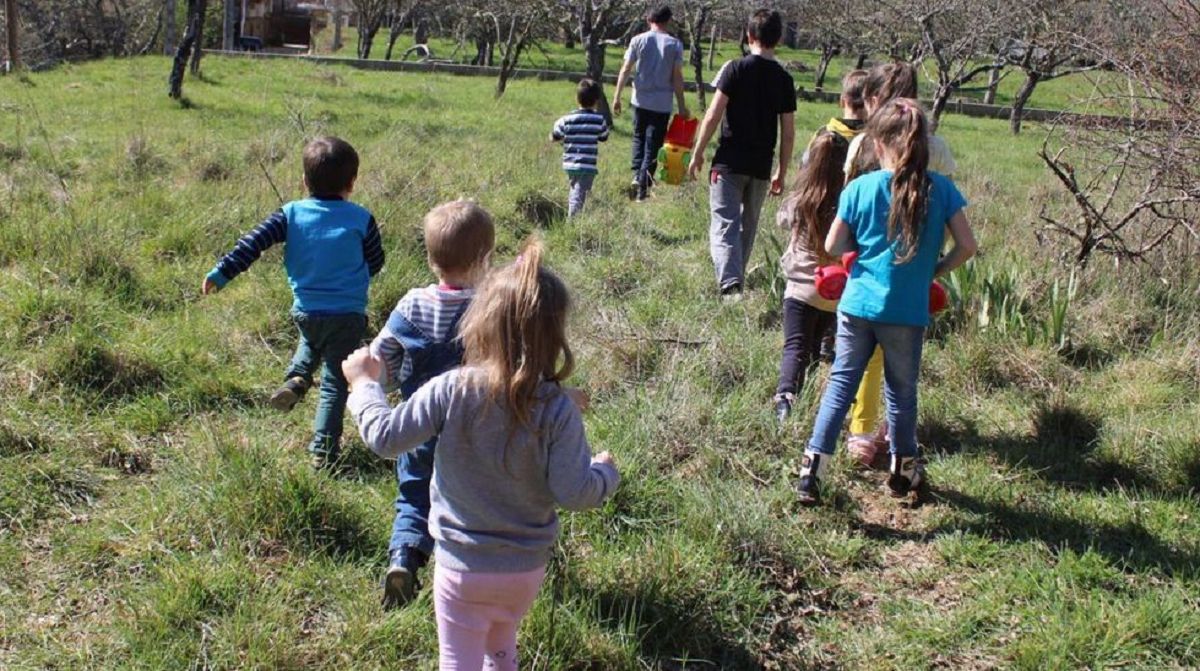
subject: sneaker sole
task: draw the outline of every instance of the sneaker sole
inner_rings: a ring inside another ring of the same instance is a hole
[[[293,391],[287,388],[283,388],[275,392],[270,398],[269,403],[272,408],[278,411],[286,413],[291,411],[299,401],[300,397]]]
[[[384,594],[382,600],[382,604],[385,610],[402,607],[413,601],[416,597],[417,587],[414,575],[407,569],[400,567],[395,567],[388,570],[383,582]]]

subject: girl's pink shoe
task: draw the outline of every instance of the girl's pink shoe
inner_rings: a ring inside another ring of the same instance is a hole
[[[870,434],[851,434],[847,440],[847,450],[860,467],[870,469],[874,463],[877,452],[877,443],[874,435]]]

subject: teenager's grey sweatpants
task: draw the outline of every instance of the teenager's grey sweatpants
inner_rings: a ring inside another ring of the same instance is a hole
[[[749,262],[757,230],[761,208],[769,191],[769,181],[739,174],[714,172],[710,176],[710,251],[720,289],[724,290],[735,285],[744,286],[746,266]]]
[[[568,217],[573,217],[580,212],[583,208],[596,176],[595,173],[577,173],[568,175],[570,187],[568,203]]]

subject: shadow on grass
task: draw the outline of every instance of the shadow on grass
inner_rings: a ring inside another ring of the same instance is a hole
[[[958,453],[966,449],[974,453],[994,455],[1011,467],[1032,470],[1042,479],[1071,489],[1097,491],[1132,488],[1172,495],[1182,494],[1177,487],[1166,486],[1151,475],[1096,452],[1103,426],[1100,416],[1064,403],[1050,403],[1036,407],[1032,414],[1032,433],[1022,435],[983,435],[972,421],[957,425],[935,419],[921,422],[918,431],[919,442],[931,451],[946,454]]]
[[[1042,509],[1023,509],[1002,503],[984,501],[955,490],[940,489],[935,492],[935,497],[956,508],[976,514],[976,521],[952,521],[932,530],[929,535],[934,536],[959,532],[975,533],[1012,541],[1042,541],[1057,552],[1067,548],[1081,554],[1090,550],[1103,556],[1114,563],[1135,571],[1156,570],[1169,574],[1195,575],[1200,566],[1200,554],[1179,550],[1163,542],[1142,525],[1133,521],[1118,524],[1096,521],[1083,522]]]
[[[667,594],[653,585],[638,583],[623,589],[580,590],[582,596],[594,604],[601,625],[619,635],[630,633],[637,637],[639,657],[657,661],[663,669],[719,668],[724,669],[761,669],[756,654],[728,631],[722,630],[711,611],[712,605],[697,597]]]

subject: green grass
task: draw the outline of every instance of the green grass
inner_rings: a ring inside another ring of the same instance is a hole
[[[1032,225],[1039,205],[1065,206],[1039,167],[1036,137],[1012,139],[1004,123],[948,116],[940,129],[959,158],[961,183],[984,252],[926,347],[920,427],[934,485],[932,502],[910,510],[881,495],[878,475],[856,473],[839,458],[821,510],[798,509],[789,488],[813,416],[818,380],[787,427],[775,429],[769,407],[781,342],[772,247],[780,234],[764,226],[747,301],[726,307],[713,296],[704,186],[662,187],[655,201],[635,208],[624,197],[630,120],[619,118],[588,212],[577,221],[530,221],[521,203],[566,202],[558,149],[543,140],[551,121],[573,105],[569,84],[519,81],[497,102],[489,79],[364,72],[292,63],[207,58],[204,81],[188,80],[186,108],[165,97],[166,58],[145,58],[70,66],[0,83],[0,157],[0,505],[0,667],[11,669],[345,668],[429,669],[436,664],[436,637],[428,595],[406,610],[383,614],[376,598],[395,496],[392,469],[350,440],[348,472],[338,477],[310,473],[302,453],[313,408],[276,416],[264,405],[295,340],[287,317],[290,295],[275,251],[218,296],[200,299],[198,283],[215,258],[278,203],[264,170],[288,198],[299,196],[299,147],[314,132],[337,133],[354,143],[364,160],[356,198],[381,220],[389,259],[368,308],[375,326],[408,288],[430,281],[420,244],[419,217],[440,200],[476,196],[500,222],[498,259],[508,260],[524,237],[538,231],[577,298],[571,330],[582,384],[595,399],[587,424],[593,448],[613,451],[624,474],[623,488],[603,510],[567,515],[546,586],[520,634],[528,669],[870,668],[1187,668],[1200,656],[1200,471],[1197,271],[1092,265],[1063,319],[1054,317],[1053,283],[1068,278]],[[802,138],[835,110],[804,103],[797,114]],[[1063,320],[1061,339],[1039,329]]]

